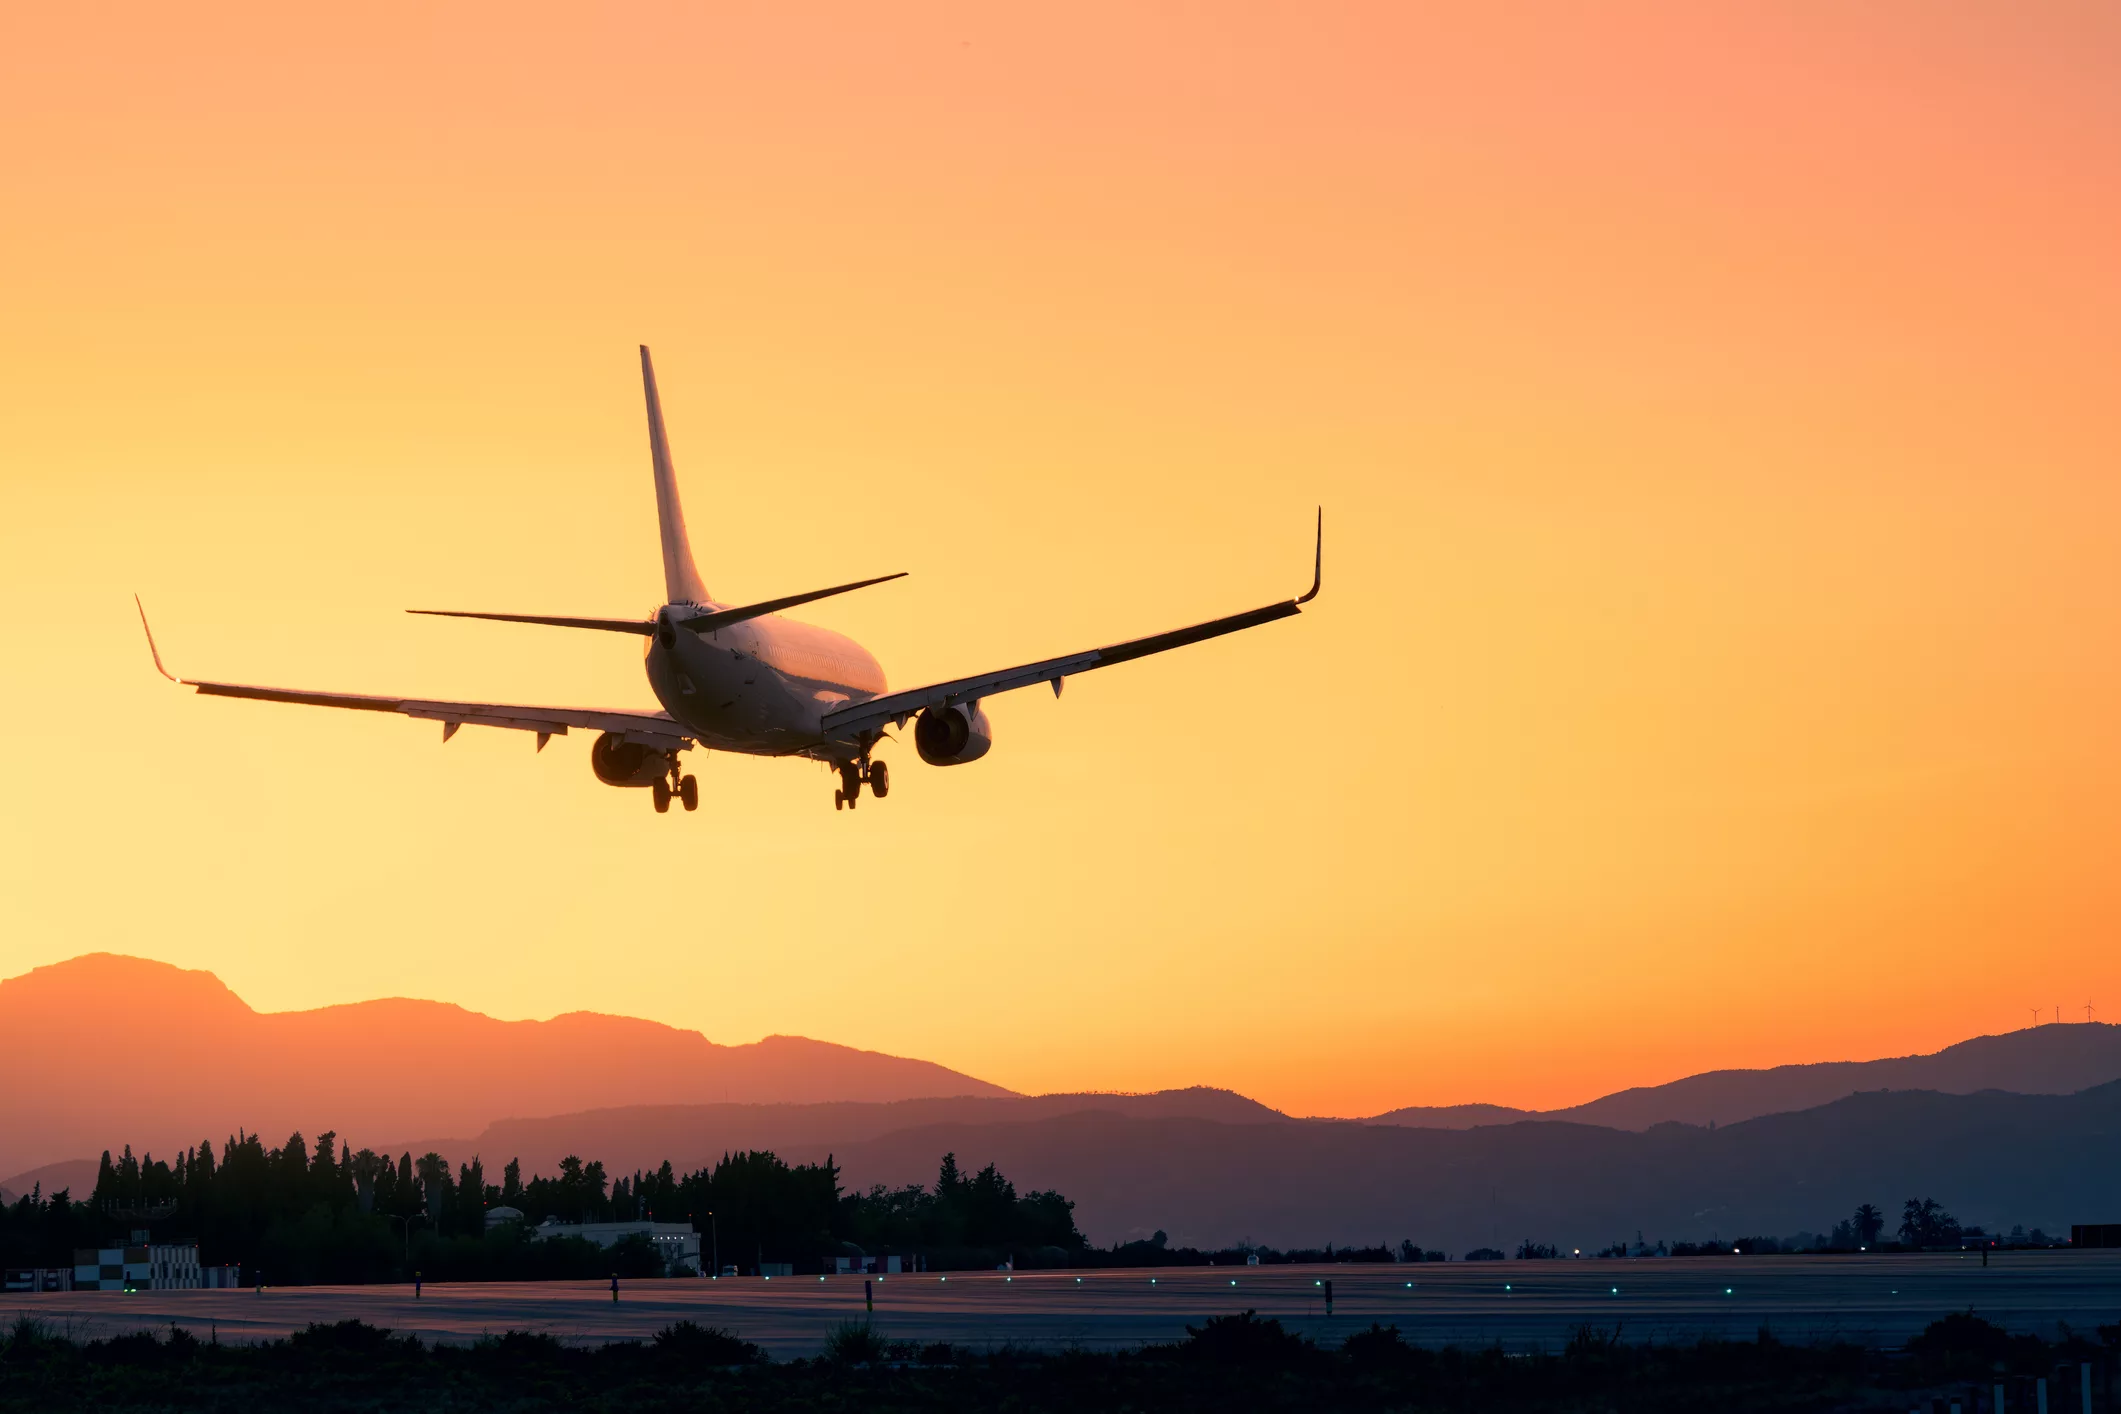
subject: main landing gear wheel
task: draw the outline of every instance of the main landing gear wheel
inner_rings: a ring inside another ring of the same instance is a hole
[[[688,774],[682,778],[678,793],[686,812],[697,811],[699,796],[697,778]]]
[[[854,809],[858,803],[862,779],[860,768],[855,763],[849,762],[840,766],[841,786],[835,793],[835,809]]]
[[[877,761],[870,768],[868,777],[871,790],[875,797],[879,799],[887,797],[889,792],[889,775],[887,762]]]
[[[652,785],[652,794],[654,806],[657,813],[668,813],[672,800],[672,792],[667,781],[657,779]]]

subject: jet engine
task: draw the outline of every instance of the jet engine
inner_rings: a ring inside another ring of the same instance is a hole
[[[608,785],[622,787],[649,787],[669,774],[671,761],[664,752],[636,743],[628,743],[619,733],[605,732],[594,741],[590,755],[591,766],[598,779]]]
[[[914,736],[918,754],[928,764],[942,766],[971,762],[987,754],[992,744],[991,726],[979,703],[926,708],[916,720]]]

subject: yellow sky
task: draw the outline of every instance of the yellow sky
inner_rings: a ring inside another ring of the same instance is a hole
[[[1899,1053],[2025,1022],[2027,1006],[2121,1000],[2120,753],[2121,12],[2108,5],[1672,5],[1591,6],[777,6],[218,8],[13,6],[0,20],[0,741],[0,975],[98,948],[211,969],[265,1010],[404,993],[518,1018],[584,1008],[654,1017],[730,1042],[793,1031],[937,1060],[1023,1090],[1224,1084],[1303,1113],[1476,1100],[1551,1106],[1708,1067]],[[594,782],[580,734],[535,755],[524,736],[191,697],[149,670],[128,596],[144,595],[173,669],[245,681],[491,700],[651,706],[634,644],[599,635],[405,618],[409,606],[617,615],[648,610],[661,587],[633,345],[653,345],[695,544],[709,588],[738,602],[901,569],[913,577],[814,608],[907,686],[1285,598],[1306,582],[1310,507],[1327,506],[1327,592],[1303,618],[994,703],[995,753],[948,772],[897,751],[893,796],[835,815],[821,767],[713,756],[690,818]]]

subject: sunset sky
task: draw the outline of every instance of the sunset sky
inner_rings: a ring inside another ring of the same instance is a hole
[[[1301,1114],[1479,1100],[1550,1107],[1707,1068],[1896,1054],[2026,1024],[2033,1005],[2121,1018],[2121,18],[2115,4],[1682,4],[1400,4],[7,6],[0,19],[0,527],[0,976],[96,949],[210,969],[261,1010],[408,994],[516,1018],[587,1009],[651,1017],[731,1042],[793,1032],[931,1059],[1023,1091],[1225,1085]],[[993,703],[995,752],[951,771],[892,747],[893,795],[838,815],[822,766],[694,754],[702,810],[668,817],[591,777],[584,733],[535,754],[525,735],[195,697],[152,673],[130,598],[141,593],[173,671],[237,681],[489,700],[651,708],[637,643],[607,635],[405,617],[409,606],[633,616],[662,595],[635,344],[652,345],[703,579],[733,603],[904,569],[911,575],[800,615],[857,636],[905,687],[1288,598],[1308,582],[1312,507],[1326,506],[1325,593],[1304,617]]]

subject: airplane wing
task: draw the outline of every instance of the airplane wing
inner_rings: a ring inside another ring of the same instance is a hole
[[[1319,593],[1322,577],[1322,515],[1320,511],[1312,587],[1299,597],[1180,629],[978,675],[888,694],[829,713],[821,721],[827,737],[844,738],[877,731],[887,724],[904,725],[905,721],[927,708],[969,701],[1044,682],[1049,683],[1058,697],[1065,677],[1166,651],[1298,614]]]
[[[182,679],[167,671],[141,608],[141,616],[156,669],[168,680],[193,687],[202,695],[399,714],[411,718],[442,722],[445,742],[466,723],[534,732],[541,751],[553,735],[566,735],[570,728],[617,733],[632,742],[664,751],[681,750],[694,744],[693,734],[665,713],[430,700],[304,690]]]

